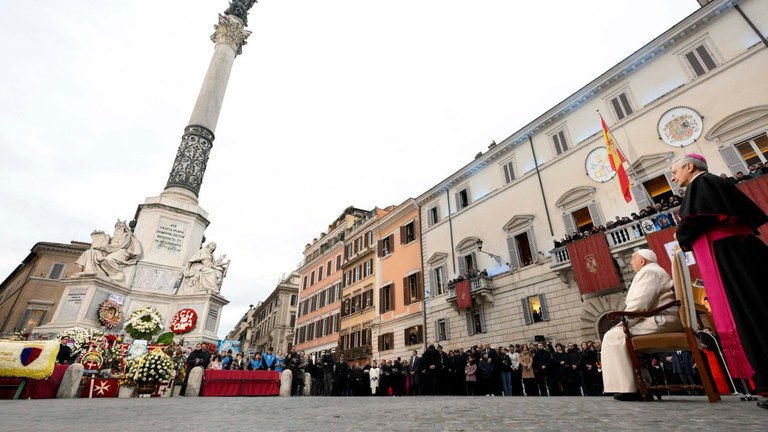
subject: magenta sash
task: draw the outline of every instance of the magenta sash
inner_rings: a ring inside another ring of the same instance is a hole
[[[718,240],[733,236],[745,236],[752,235],[752,231],[747,227],[735,225],[722,225],[707,232],[696,239],[693,244],[693,250],[704,282],[704,286],[715,323],[716,329],[720,339],[724,356],[730,373],[732,377],[748,379],[752,378],[754,372],[744,352],[733,318],[732,312],[725,292],[720,273],[714,256],[713,243]]]

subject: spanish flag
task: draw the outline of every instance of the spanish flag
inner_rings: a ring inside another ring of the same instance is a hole
[[[629,179],[623,164],[626,160],[625,159],[615,142],[610,131],[601,114],[599,114],[602,126],[603,134],[610,164],[613,170],[616,171],[619,182],[620,188],[623,194],[625,200],[628,204],[632,199]]]

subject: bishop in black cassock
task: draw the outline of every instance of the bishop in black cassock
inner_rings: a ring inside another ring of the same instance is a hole
[[[750,365],[762,380],[768,380],[768,334],[763,323],[768,314],[768,289],[764,270],[768,264],[768,246],[757,237],[757,229],[768,221],[768,216],[748,197],[730,182],[707,172],[706,160],[701,155],[689,154],[678,160],[672,166],[672,174],[678,184],[687,188],[679,212],[681,220],[677,230],[676,237],[682,249],[694,252],[701,271],[710,304],[718,328],[725,321],[731,319]],[[760,401],[761,406],[768,408],[765,401]],[[724,340],[724,351],[729,351]],[[717,297],[718,292],[722,294],[722,299]]]

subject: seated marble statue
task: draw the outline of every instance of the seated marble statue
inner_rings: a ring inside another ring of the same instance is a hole
[[[219,293],[222,281],[226,274],[230,261],[226,259],[226,254],[215,260],[213,253],[216,248],[216,243],[211,242],[193,255],[182,270],[181,278],[184,285],[191,288],[196,291],[200,291],[210,293]]]
[[[117,220],[112,238],[101,231],[95,231],[91,234],[92,240],[91,248],[84,252],[75,263],[81,268],[81,272],[71,275],[74,277],[90,275],[105,276],[115,282],[124,282],[126,278],[123,269],[127,266],[135,265],[142,256],[143,252],[141,245],[124,221]]]

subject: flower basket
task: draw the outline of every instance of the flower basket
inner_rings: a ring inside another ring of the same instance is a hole
[[[159,383],[169,381],[174,373],[174,363],[172,359],[160,349],[157,348],[137,359],[129,361],[127,365],[128,369],[127,374],[127,378],[136,382],[137,386],[136,390],[138,395],[151,394],[156,392]]]

